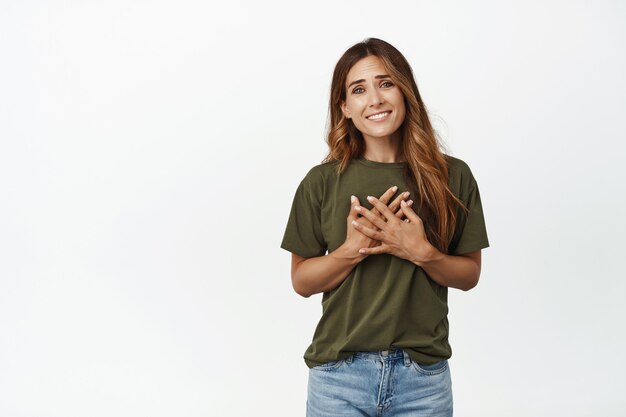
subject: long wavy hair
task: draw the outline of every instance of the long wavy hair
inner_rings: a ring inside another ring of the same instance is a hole
[[[405,57],[394,47],[381,39],[367,38],[348,49],[340,58],[334,70],[331,87],[329,105],[330,118],[326,138],[329,151],[323,162],[339,161],[336,168],[339,176],[353,159],[363,157],[365,150],[365,143],[361,132],[357,129],[352,120],[345,117],[341,110],[341,103],[346,100],[346,81],[348,73],[354,64],[365,57],[373,55],[379,58],[393,82],[399,87],[404,97],[406,112],[405,118],[401,126],[402,154],[408,164],[404,174],[414,200],[413,209],[423,221],[426,235],[430,243],[443,253],[448,253],[448,247],[454,235],[458,206],[467,214],[468,210],[463,204],[450,190],[448,184],[448,168],[447,155],[441,150],[442,146],[432,126],[417,86],[412,69]]]

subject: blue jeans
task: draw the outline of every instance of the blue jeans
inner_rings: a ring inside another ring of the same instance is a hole
[[[411,359],[406,352],[400,349],[369,352],[357,352],[348,358],[323,364],[309,369],[306,410],[307,417],[425,417],[451,417],[453,413],[453,403],[451,377],[448,361],[444,360],[432,365],[419,364]]]

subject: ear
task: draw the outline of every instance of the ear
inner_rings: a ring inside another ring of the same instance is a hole
[[[342,112],[346,118],[351,118],[349,110],[347,109],[345,101],[342,101],[340,104],[340,105]]]

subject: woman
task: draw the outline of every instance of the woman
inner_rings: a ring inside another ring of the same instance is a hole
[[[327,141],[330,150],[324,161],[309,171],[296,191],[281,247],[292,252],[292,283],[295,291],[305,297],[322,292],[322,315],[304,359],[309,368],[307,416],[451,416],[453,407],[449,360],[452,352],[448,342],[447,287],[469,290],[477,284],[480,275],[481,249],[489,246],[478,186],[466,162],[442,152],[416,85],[410,65],[398,50],[380,39],[370,38],[349,48],[338,61],[333,75],[329,107],[331,120]]]

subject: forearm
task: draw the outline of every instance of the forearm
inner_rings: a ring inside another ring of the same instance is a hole
[[[428,275],[432,279],[441,285],[468,291],[477,285],[480,273],[480,268],[473,259],[463,256],[448,255],[441,252],[433,247],[427,261],[414,262],[422,268]]]
[[[310,297],[311,295],[331,290],[337,287],[349,274],[353,268],[367,256],[359,254],[357,250],[351,249],[342,246],[327,255],[307,259],[301,262],[292,278],[295,291],[304,297]]]

